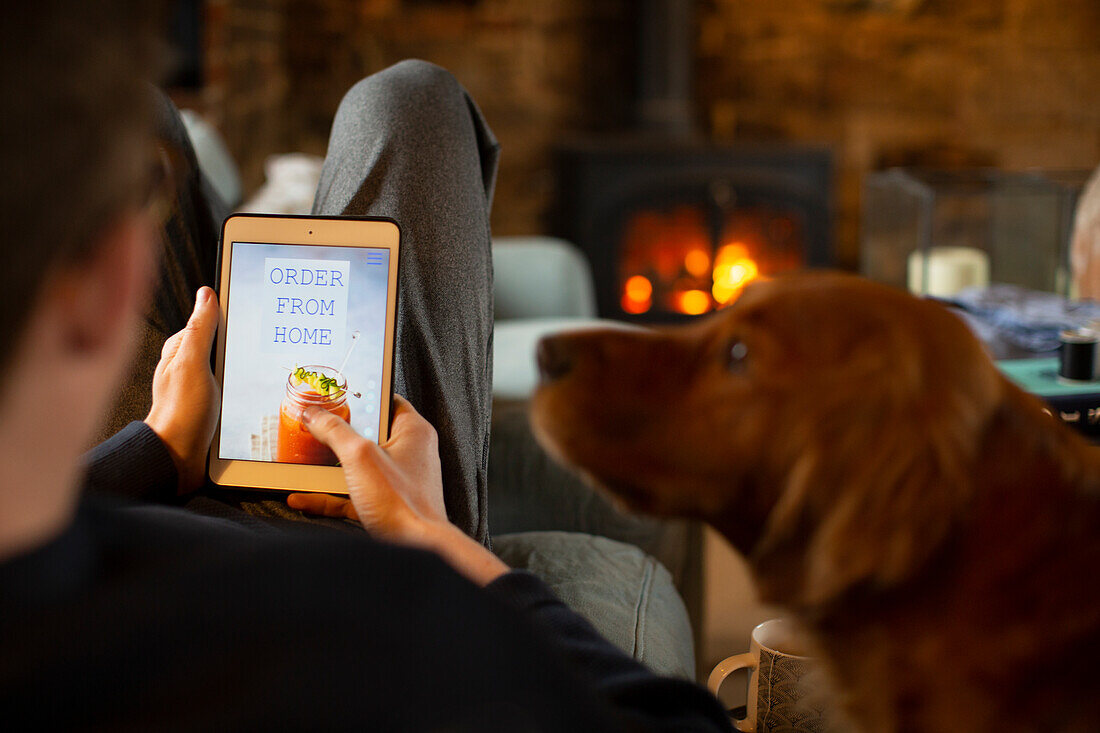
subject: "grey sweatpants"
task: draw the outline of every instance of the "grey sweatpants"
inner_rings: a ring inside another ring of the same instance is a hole
[[[492,273],[488,219],[500,148],[475,104],[450,72],[423,61],[405,61],[364,79],[348,91],[337,112],[313,209],[315,214],[390,216],[401,229],[401,243],[394,386],[437,429],[445,498],[449,519],[474,538],[488,544],[486,497],[492,374]],[[139,356],[104,432],[107,436],[133,419],[142,419],[149,409],[151,380],[164,339],[184,326],[199,285],[214,285],[219,206],[202,179],[177,113],[166,100],[160,135],[179,154],[175,174],[178,200],[166,227],[160,281],[142,337]]]

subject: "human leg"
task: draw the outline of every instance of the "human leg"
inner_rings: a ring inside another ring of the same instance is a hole
[[[152,379],[165,339],[185,326],[193,307],[195,292],[203,285],[213,285],[217,254],[218,224],[229,211],[201,174],[193,149],[177,109],[163,92],[151,88],[156,104],[156,126],[158,141],[168,161],[172,193],[168,202],[168,212],[161,235],[158,273],[154,282],[152,298],[141,327],[137,354],[112,409],[95,442],[105,440],[131,421],[143,419],[150,408]]]
[[[425,62],[408,60],[362,80],[347,93],[336,115],[314,207],[314,214],[388,216],[402,228],[394,385],[436,429],[439,439],[445,499],[450,519],[474,538],[488,544],[486,490],[491,404],[492,276],[489,227],[489,213],[499,147],[473,101],[449,72]]]
[[[488,542],[485,504],[491,389],[492,288],[488,217],[499,147],[471,99],[448,72],[425,62],[404,62],[365,79],[348,92],[337,114],[314,210],[318,214],[380,215],[394,218],[403,228],[395,385],[438,430],[448,513],[455,523],[480,541]],[[161,140],[172,160],[176,193],[166,225],[156,292],[140,337],[139,353],[114,410],[101,433],[101,439],[148,412],[152,378],[164,340],[185,325],[197,287],[214,282],[218,223],[227,211],[202,176],[178,113],[167,98],[159,94]]]

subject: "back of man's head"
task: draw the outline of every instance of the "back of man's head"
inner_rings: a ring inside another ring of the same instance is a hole
[[[96,235],[127,208],[140,204],[147,192],[150,168],[153,161],[150,82],[156,79],[161,56],[155,33],[160,19],[159,3],[145,0],[96,0],[87,3],[68,0],[38,0],[21,5],[0,24],[0,291],[0,366],[6,365],[42,283],[52,268],[79,263],[96,241]]]

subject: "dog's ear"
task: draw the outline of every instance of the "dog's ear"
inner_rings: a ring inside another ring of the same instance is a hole
[[[952,398],[913,400],[896,398],[857,416],[844,411],[818,416],[788,474],[788,480],[774,506],[754,555],[754,563],[772,563],[771,577],[778,571],[786,577],[769,600],[793,604],[804,609],[826,605],[853,589],[867,585],[880,588],[892,586],[908,577],[938,550],[967,506],[973,493],[973,462],[993,406],[987,395],[980,399],[960,391]]]
[[[869,436],[867,445],[874,445],[875,457],[866,456],[864,464],[840,479],[847,483],[834,495],[832,505],[823,508],[808,544],[802,578],[801,603],[818,607],[865,583],[883,589],[904,580],[939,548],[965,508],[973,492],[966,451],[930,436],[919,436],[902,429],[885,435]],[[811,473],[804,480],[814,481]]]

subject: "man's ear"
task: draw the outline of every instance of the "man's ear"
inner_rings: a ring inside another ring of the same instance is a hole
[[[46,294],[61,330],[62,347],[74,355],[93,355],[122,339],[129,341],[134,318],[143,312],[150,285],[151,272],[155,256],[153,229],[146,215],[138,212],[129,212],[120,216],[97,235],[86,255],[76,262],[62,266],[47,289]]]

